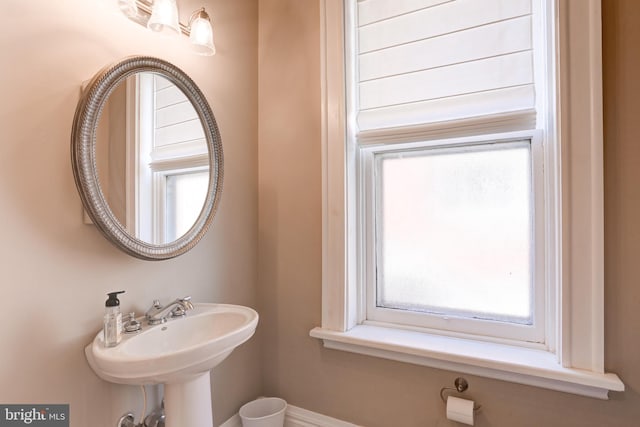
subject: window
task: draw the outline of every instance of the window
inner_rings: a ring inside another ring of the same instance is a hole
[[[192,168],[181,172],[177,172],[171,175],[166,175],[166,203],[167,241],[173,241],[184,235],[195,222],[200,214],[205,201],[205,197],[207,193],[209,176],[208,170],[198,171],[202,168]]]
[[[551,219],[545,217],[544,200],[557,197],[549,181],[556,173],[543,163],[555,153],[556,141],[547,131],[548,123],[543,117],[554,118],[547,66],[552,55],[543,40],[549,26],[542,3],[535,0],[476,0],[395,2],[383,0],[354,1],[347,17],[347,39],[350,46],[347,77],[348,137],[355,159],[355,189],[349,197],[354,200],[357,240],[363,243],[356,250],[356,264],[361,264],[359,280],[367,302],[361,321],[378,321],[396,325],[428,327],[434,330],[470,334],[483,339],[501,338],[552,347],[545,330],[547,306],[552,312],[554,303],[546,297],[544,253],[553,235],[542,232]],[[467,138],[456,138],[463,123]],[[436,123],[440,133],[436,136],[428,134]],[[406,144],[406,130],[411,130],[410,144]],[[371,134],[378,135],[373,145],[369,140]],[[515,137],[514,130],[526,132]]]
[[[431,146],[425,143],[381,145],[360,150],[364,165],[363,193],[363,262],[370,270],[362,278],[367,300],[365,320],[467,333],[487,339],[494,337],[545,344],[545,285],[536,272],[536,262],[543,250],[534,253],[544,240],[542,224],[542,197],[535,197],[535,189],[543,188],[540,157],[541,141],[531,138],[498,141],[481,136],[446,141],[446,145]],[[372,224],[367,224],[366,213],[370,214]]]
[[[625,388],[615,374],[604,374],[602,312],[602,160],[599,1],[589,1],[581,10],[569,9],[565,0],[422,0],[398,2],[385,0],[324,0],[323,5],[323,188],[324,192],[323,287],[323,325],[310,332],[328,347],[487,376],[606,399],[608,391]]]

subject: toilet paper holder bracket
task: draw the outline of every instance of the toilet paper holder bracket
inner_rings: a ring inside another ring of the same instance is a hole
[[[469,387],[468,381],[462,377],[457,377],[454,382],[454,388],[448,387],[443,387],[440,391],[440,396],[443,401],[446,405],[448,396],[454,393],[464,393]],[[482,405],[478,405],[474,404],[474,411],[477,411],[481,409]]]

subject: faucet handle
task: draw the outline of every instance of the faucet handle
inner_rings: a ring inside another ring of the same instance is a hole
[[[176,299],[177,305],[171,310],[170,315],[173,318],[180,317],[184,317],[188,310],[192,310],[194,307],[190,296],[185,296],[187,297]]]
[[[186,316],[186,311],[183,307],[179,306],[176,306],[170,313],[170,317],[173,318],[182,317]]]
[[[140,331],[142,326],[140,322],[135,318],[135,314],[136,313],[132,312],[127,315],[127,317],[123,327],[125,333],[131,333]]]
[[[191,301],[191,296],[185,296],[185,297],[180,299],[179,301],[184,305],[184,310],[190,310],[194,308],[193,304]]]

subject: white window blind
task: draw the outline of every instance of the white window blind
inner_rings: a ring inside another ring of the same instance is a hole
[[[364,0],[357,3],[357,71],[358,75],[357,94],[358,104],[357,119],[359,131],[456,120],[480,116],[519,112],[534,123],[535,117],[535,98],[532,32],[532,0]]]

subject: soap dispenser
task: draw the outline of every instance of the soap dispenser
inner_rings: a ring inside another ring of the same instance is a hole
[[[105,304],[104,329],[103,328],[104,336],[104,341],[105,347],[112,347],[117,345],[121,341],[122,327],[122,315],[120,309],[120,302],[117,296],[126,291],[119,291],[108,293],[109,297]]]

